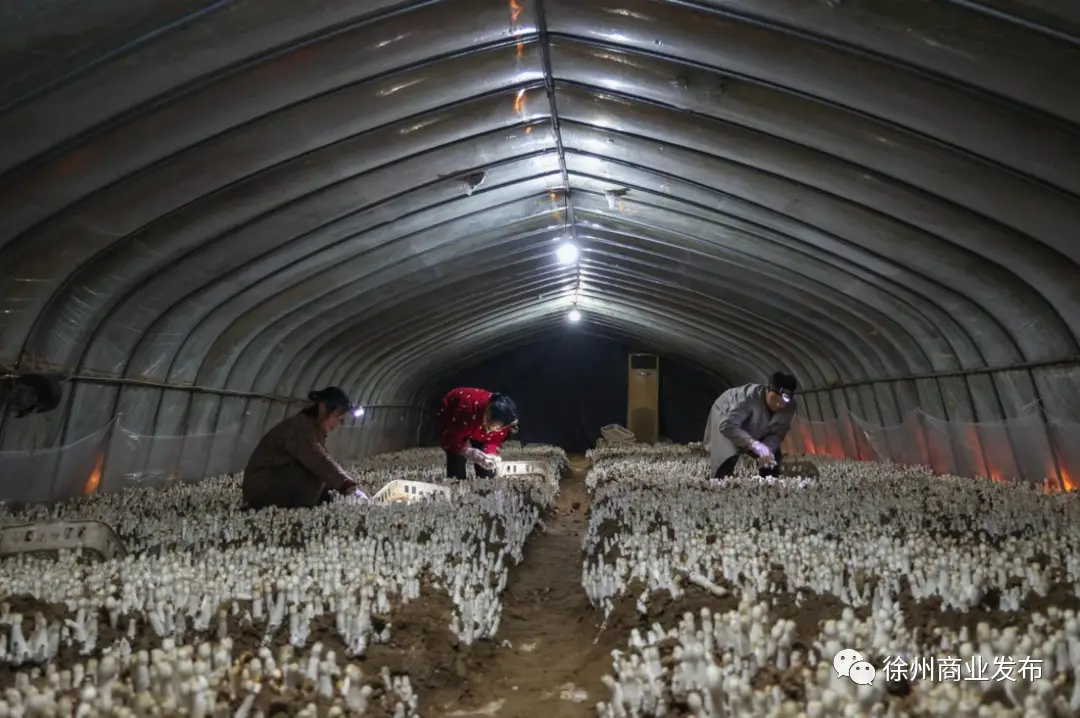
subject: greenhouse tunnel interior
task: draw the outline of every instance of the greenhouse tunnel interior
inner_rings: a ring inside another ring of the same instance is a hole
[[[431,409],[456,382],[505,391],[520,398],[524,439],[584,450],[606,423],[625,423],[626,353],[660,356],[662,434],[675,441],[700,440],[710,404],[721,390],[788,370],[799,380],[799,417],[786,443],[790,452],[925,464],[938,471],[1075,488],[1080,469],[1080,92],[1080,24],[1076,4],[1029,0],[793,2],[782,0],[442,0],[438,2],[274,0],[105,0],[88,4],[16,3],[0,9],[0,366],[6,393],[28,375],[59,377],[62,397],[54,410],[17,416],[10,406],[0,428],[0,499],[38,501],[240,471],[257,439],[322,385],[342,386],[366,413],[331,437],[334,455],[349,460],[432,442]]]
[[[483,387],[512,397],[522,417],[518,433],[513,437],[525,444],[540,443],[558,446],[571,453],[584,453],[594,446],[606,425],[628,425],[628,356],[633,353],[648,353],[637,347],[570,326],[536,340],[459,371],[441,381],[429,392],[421,443],[434,446],[440,444],[433,418],[443,395],[456,387]],[[661,359],[657,403],[658,436],[677,443],[700,442],[711,405],[727,386],[705,370],[683,362]],[[756,380],[767,381],[767,372]],[[552,397],[566,398],[552,402]]]

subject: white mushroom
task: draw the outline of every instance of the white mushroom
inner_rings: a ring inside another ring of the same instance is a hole
[[[1074,495],[1047,495],[1026,485],[935,476],[925,469],[822,459],[816,477],[757,478],[745,464],[733,478],[709,481],[702,446],[606,445],[593,450],[586,485],[593,495],[582,545],[581,586],[605,632],[608,618],[627,609],[642,625],[621,636],[601,691],[598,715],[615,717],[672,715],[773,717],[900,716],[906,711],[963,717],[1072,716],[1080,710],[1080,500]],[[472,480],[451,487],[451,500],[379,505],[347,498],[310,510],[242,512],[236,476],[83,498],[52,508],[0,509],[0,526],[50,518],[103,520],[114,527],[130,549],[126,558],[89,564],[76,550],[51,558],[22,554],[0,563],[0,661],[16,670],[0,701],[0,716],[262,716],[269,702],[286,701],[296,716],[420,715],[426,695],[408,677],[357,662],[390,644],[409,604],[444,594],[455,607],[434,630],[450,629],[464,646],[498,637],[510,568],[524,560],[524,548],[554,504],[568,457],[554,447],[506,447],[506,459],[546,462],[549,475]],[[443,455],[435,448],[369,458],[349,468],[368,494],[394,479],[442,483]],[[875,668],[864,686],[836,672],[833,661],[848,649],[857,651]],[[552,695],[580,693],[554,683]],[[805,618],[819,610],[817,626]]]

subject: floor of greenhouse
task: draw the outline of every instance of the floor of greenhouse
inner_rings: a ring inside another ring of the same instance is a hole
[[[596,716],[596,703],[609,698],[612,691],[603,685],[602,677],[612,670],[611,651],[624,648],[633,627],[644,631],[655,622],[671,627],[687,612],[698,613],[703,606],[721,612],[737,608],[738,592],[719,599],[692,586],[677,602],[665,594],[654,594],[648,602],[649,616],[640,616],[635,605],[639,590],[627,592],[606,622],[601,610],[592,608],[581,586],[582,538],[588,524],[590,497],[584,481],[590,465],[583,456],[570,456],[571,469],[561,480],[556,515],[546,520],[546,530],[529,538],[521,565],[512,568],[503,601],[503,616],[498,640],[449,649],[456,640],[445,628],[453,608],[449,600],[423,603],[416,625],[407,627],[395,616],[398,639],[390,646],[377,648],[368,659],[407,671],[427,695],[426,704],[445,716],[512,716],[516,718],[581,718]],[[940,601],[916,601],[901,595],[905,612],[917,625],[958,627],[984,621],[996,626],[1025,624],[1027,616],[976,609],[966,614],[940,610]],[[812,596],[796,607],[793,594],[774,594],[774,615],[795,621],[800,636],[817,636],[822,622],[840,617],[845,604],[831,595]],[[802,681],[761,675],[763,682],[779,682],[791,698],[804,700]],[[1036,609],[1051,605],[1069,605],[1075,602],[1058,591],[1037,601]],[[785,578],[777,565],[775,580],[781,585]],[[989,701],[1004,698],[995,691],[986,696]],[[411,650],[402,651],[407,641],[417,642]]]
[[[522,564],[512,569],[503,600],[503,616],[497,640],[457,651],[452,656],[427,655],[429,666],[409,665],[408,670],[415,681],[418,668],[428,676],[428,706],[435,706],[438,715],[467,717],[493,715],[521,718],[582,718],[596,715],[596,702],[610,698],[611,691],[602,684],[603,675],[612,671],[612,650],[625,648],[629,633],[635,627],[644,631],[656,621],[670,627],[687,611],[696,613],[703,607],[723,611],[737,607],[738,595],[718,598],[693,588],[679,601],[658,594],[649,600],[649,616],[641,616],[636,609],[637,592],[628,592],[605,623],[602,610],[592,608],[581,586],[582,538],[588,523],[590,496],[584,481],[590,464],[582,456],[570,456],[571,470],[561,480],[556,515],[546,521],[546,531],[534,535],[527,543]],[[819,621],[840,616],[843,604],[829,595],[806,601],[802,607],[780,606],[779,614],[796,621],[803,635],[816,635]],[[453,607],[446,601],[444,620],[428,628],[437,632]],[[424,634],[409,630],[408,635],[422,642]],[[392,655],[376,657],[394,667]],[[428,645],[444,645],[428,633]],[[446,631],[446,639],[452,643],[454,637]],[[401,630],[400,617],[394,623]],[[418,662],[427,662],[417,654]]]
[[[689,585],[677,601],[665,592],[654,593],[647,602],[648,615],[639,614],[636,602],[644,586],[632,586],[617,599],[611,616],[591,606],[582,585],[583,540],[589,521],[590,495],[584,482],[591,465],[583,456],[571,456],[570,469],[562,478],[555,511],[545,517],[545,529],[531,535],[525,545],[523,562],[511,569],[502,599],[502,619],[495,639],[463,646],[451,629],[456,606],[442,589],[426,591],[421,599],[398,605],[386,619],[392,623],[389,643],[371,645],[360,663],[366,675],[374,675],[385,666],[392,674],[407,674],[421,698],[420,716],[498,716],[506,718],[583,718],[596,715],[596,703],[610,699],[611,691],[601,679],[612,670],[612,650],[625,650],[632,628],[644,631],[656,622],[669,629],[687,612],[696,613],[706,606],[715,613],[736,610],[741,595],[738,589],[721,598]],[[906,623],[931,633],[936,627],[973,629],[979,622],[1025,629],[1031,613],[1052,606],[1080,609],[1080,604],[1064,575],[1055,575],[1048,595],[1028,597],[1021,612],[999,611],[993,594],[967,612],[942,611],[940,599],[917,601],[904,589],[899,597]],[[808,597],[797,607],[782,568],[774,563],[769,579],[780,591],[768,595],[771,616],[795,622],[797,637],[819,636],[822,622],[840,617],[845,605],[835,596],[803,592]],[[29,617],[39,613],[58,620],[70,616],[65,606],[49,604],[24,596],[8,596],[9,611],[23,614],[29,632]],[[267,718],[296,715],[313,697],[308,692],[286,701],[269,693],[255,705]],[[753,680],[764,685],[778,684],[791,699],[805,700],[805,682],[795,674],[765,668]],[[235,641],[238,655],[253,655],[266,638],[263,625],[230,624],[229,636]],[[313,620],[309,646],[317,642],[341,655],[344,649],[330,612]],[[134,650],[153,649],[162,641],[144,630],[133,644]],[[70,647],[55,660],[61,669],[83,659]],[[0,664],[0,690],[14,685],[15,670]],[[120,637],[104,624],[100,645],[110,645]],[[1005,701],[999,688],[986,692],[984,701]],[[374,705],[365,715],[389,718],[393,714]],[[674,661],[667,641],[660,644],[664,662]],[[273,637],[274,650],[287,641],[287,631]],[[908,702],[902,693],[893,693],[892,701]],[[607,520],[599,528],[601,535],[608,535]],[[858,574],[856,582],[877,580]],[[867,609],[858,608],[856,614],[865,617]]]
[[[428,703],[444,716],[489,715],[560,718],[595,715],[595,703],[609,692],[602,689],[601,677],[612,669],[610,651],[626,641],[614,632],[600,631],[603,615],[591,608],[581,586],[582,537],[588,521],[589,496],[584,481],[589,463],[582,457],[571,457],[571,469],[561,482],[556,515],[546,519],[546,531],[534,535],[526,545],[523,563],[510,570],[498,640],[471,648],[454,663],[454,676],[435,690]]]

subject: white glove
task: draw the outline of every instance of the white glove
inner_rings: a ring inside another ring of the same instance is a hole
[[[487,455],[475,447],[468,447],[463,453],[464,458],[471,463],[481,464],[485,464]]]
[[[759,441],[753,441],[750,445],[750,450],[758,457],[759,465],[768,466],[774,463],[774,458],[773,453],[769,447]]]

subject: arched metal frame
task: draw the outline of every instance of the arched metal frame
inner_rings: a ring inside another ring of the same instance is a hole
[[[156,383],[158,387],[76,381],[64,409],[30,424],[4,423],[4,449],[75,440],[121,414],[127,428],[149,434],[199,433],[239,424],[254,435],[285,408],[242,393],[302,396],[316,384],[340,383],[367,405],[417,405],[435,377],[559,325],[573,301],[584,311],[586,330],[641,342],[739,383],[786,365],[809,387],[842,386],[806,397],[812,418],[852,411],[870,421],[893,422],[914,406],[954,420],[999,419],[1046,398],[1049,379],[1032,367],[1080,354],[1080,96],[1061,89],[1080,85],[1080,14],[1044,0],[964,0],[915,5],[883,0],[790,3],[785,0],[444,0],[437,2],[274,0],[168,0],[145,7],[104,0],[53,16],[46,4],[22,14],[0,38],[0,227],[0,366],[9,371],[44,369]],[[568,237],[582,246],[578,267],[558,267],[553,246]],[[963,372],[993,366],[1032,366],[1008,378]],[[232,396],[182,390],[186,383],[229,390]]]

